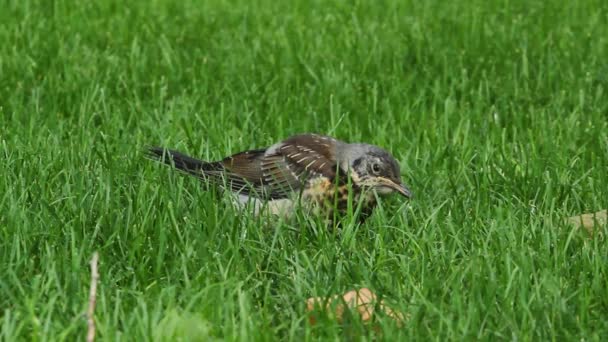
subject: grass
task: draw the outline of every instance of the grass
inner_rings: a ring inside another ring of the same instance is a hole
[[[599,0],[565,2],[556,0],[466,1],[203,1],[2,1],[0,15],[0,327],[3,340],[81,340],[85,337],[90,257],[96,249],[100,254],[100,278],[96,316],[99,340],[263,340],[370,339],[377,335],[357,320],[344,327],[327,318],[310,327],[305,310],[305,299],[367,286],[412,317],[401,329],[380,316],[383,340],[605,340],[608,336],[608,249],[603,238],[592,239],[564,225],[563,217],[608,208],[608,2]],[[334,235],[303,219],[297,232],[280,223],[267,230],[268,223],[237,213],[194,180],[143,159],[141,149],[150,144],[174,148],[205,159],[216,159],[244,149],[264,146],[298,132],[319,132],[347,140],[370,142],[390,149],[402,163],[403,177],[417,196],[410,204],[390,197],[365,225],[350,224],[341,235]]]

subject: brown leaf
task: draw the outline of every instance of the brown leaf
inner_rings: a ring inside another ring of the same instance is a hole
[[[608,210],[603,210],[598,212],[579,215],[570,217],[567,219],[569,223],[573,224],[576,228],[582,227],[586,229],[589,234],[593,235],[594,231],[598,228],[607,224],[608,220]]]
[[[377,302],[377,297],[372,291],[367,288],[362,288],[358,290],[352,290],[345,293],[340,297],[340,295],[335,295],[329,298],[319,297],[312,297],[307,300],[307,311],[311,312],[316,308],[322,307],[325,302],[324,310],[331,316],[335,317],[336,320],[341,323],[344,317],[344,313],[346,309],[355,309],[363,322],[371,321],[375,313],[375,306]],[[400,327],[405,320],[405,317],[403,313],[394,310],[381,301],[378,308],[386,315],[394,319]],[[316,322],[316,318],[312,314],[308,319],[313,326]]]

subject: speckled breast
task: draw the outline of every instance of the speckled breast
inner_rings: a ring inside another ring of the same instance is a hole
[[[302,194],[302,201],[312,204],[314,212],[322,215],[329,219],[333,219],[335,215],[342,216],[346,214],[349,210],[349,194],[352,198],[351,207],[354,214],[361,205],[361,211],[359,217],[362,221],[372,213],[377,203],[375,195],[370,191],[365,191],[360,187],[352,183],[338,182],[334,182],[325,177],[319,177],[309,181],[308,187],[306,187]]]

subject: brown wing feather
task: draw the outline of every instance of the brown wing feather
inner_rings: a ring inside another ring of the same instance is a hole
[[[282,147],[282,151],[290,161],[299,165],[307,169],[323,175],[330,178],[334,178],[336,171],[336,165],[335,146],[338,141],[333,138],[314,134],[305,134],[291,137],[285,141],[285,145]],[[305,155],[297,155],[302,152]]]
[[[260,149],[258,150],[252,150],[238,153],[226,158],[221,162],[227,172],[238,176],[252,183],[260,183],[263,176],[260,164],[266,150],[264,149]]]
[[[282,197],[288,196],[291,192],[301,190],[308,179],[320,176],[326,177],[333,180],[336,173],[336,163],[333,148],[335,141],[333,138],[309,134],[305,134],[291,137],[287,139],[275,150],[273,154],[265,155],[261,163],[262,172],[264,176],[263,181],[265,186],[273,196]]]
[[[263,149],[241,152],[226,158],[220,162],[223,166],[222,170],[204,173],[218,180],[224,180],[232,191],[237,191],[248,194],[254,193],[256,196],[275,199],[288,197],[295,191],[301,190],[309,178],[323,176],[333,180],[336,174],[336,165],[334,152],[335,138],[311,134],[304,134],[288,138],[272,150]]]

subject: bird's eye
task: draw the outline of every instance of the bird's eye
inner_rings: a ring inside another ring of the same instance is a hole
[[[378,163],[373,163],[372,166],[372,170],[374,174],[379,174],[380,172],[380,164]]]

